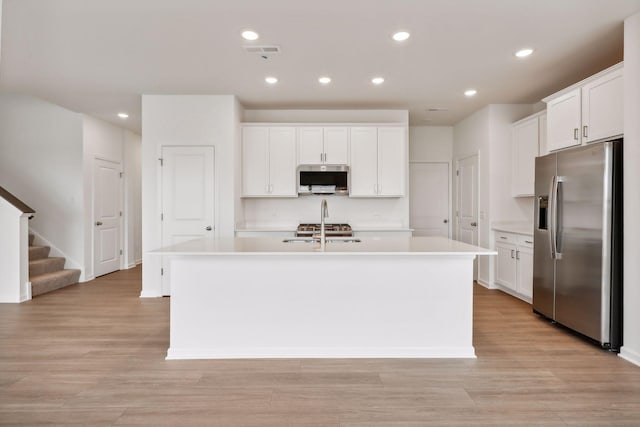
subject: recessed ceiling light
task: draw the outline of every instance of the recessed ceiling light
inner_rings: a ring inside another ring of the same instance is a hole
[[[318,80],[321,84],[325,84],[325,85],[330,83],[331,82],[331,78],[326,76],[323,76],[318,79]]]
[[[471,97],[477,94],[477,90],[473,89],[469,89],[464,92],[464,96]]]
[[[255,32],[251,30],[246,30],[242,32],[241,35],[245,40],[254,41],[252,40],[257,40],[259,37],[259,35]]]
[[[372,78],[371,82],[376,85],[379,85],[383,83],[384,82],[384,78],[380,77],[374,77],[376,78]]]
[[[129,117],[129,115],[127,113],[121,112],[117,114],[121,119],[125,119]]]
[[[265,78],[266,83],[270,84],[274,84],[278,82],[278,79],[275,77],[270,76]]]
[[[528,56],[532,54],[534,50],[530,48],[525,48],[516,52],[515,55],[516,57],[523,58]]]
[[[409,33],[405,31],[400,31],[393,34],[392,38],[396,41],[404,41],[406,40],[410,37],[410,33]]]

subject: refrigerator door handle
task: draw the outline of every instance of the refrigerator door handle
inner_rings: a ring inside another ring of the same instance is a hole
[[[555,205],[556,176],[553,176],[550,183],[549,196],[548,202],[547,217],[547,221],[549,232],[548,234],[549,238],[549,249],[551,258],[555,259]]]

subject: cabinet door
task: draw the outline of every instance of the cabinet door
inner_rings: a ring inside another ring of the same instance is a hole
[[[515,291],[516,290],[517,270],[516,260],[515,256],[516,248],[515,244],[510,244],[497,241],[496,244],[496,251],[498,254],[496,257],[496,282]]]
[[[388,128],[378,128],[378,181],[377,194],[380,196],[395,196],[399,197],[405,195],[406,164],[407,164],[406,155],[405,128],[399,127],[390,127]]]
[[[517,292],[529,298],[532,298],[533,274],[533,249],[529,247],[523,247],[519,246],[517,254],[518,262],[517,287]]]
[[[378,186],[377,177],[377,127],[355,127],[350,129],[350,160],[351,164],[350,171],[350,197],[372,197],[377,195],[376,191]]]
[[[581,144],[581,90],[578,88],[550,101],[547,105],[547,147],[549,151],[552,151]]]
[[[348,164],[349,142],[349,135],[348,128],[344,127],[330,127],[324,129],[324,143],[325,163],[335,165],[344,165]]]
[[[535,159],[538,155],[539,127],[537,116],[529,120],[517,124],[513,126],[513,163],[512,195],[516,197],[521,196],[530,196],[534,195],[535,168]]]
[[[269,127],[244,127],[242,130],[242,192],[243,196],[266,196],[269,192]]]
[[[319,164],[323,163],[323,127],[300,127],[298,130],[298,148],[299,164]]]
[[[623,134],[623,69],[618,69],[587,84],[582,89],[582,132],[583,140],[590,142]]]
[[[270,127],[269,148],[270,193],[271,196],[296,196],[296,148],[295,127]]]

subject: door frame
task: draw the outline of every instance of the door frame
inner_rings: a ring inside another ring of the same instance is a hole
[[[123,220],[125,215],[123,210],[124,202],[124,192],[123,167],[123,162],[120,160],[115,160],[101,156],[94,156],[92,160],[91,169],[91,216],[90,220],[91,238],[91,276],[84,279],[89,280],[96,277],[96,255],[95,251],[96,237],[96,229],[95,225],[96,215],[95,204],[97,195],[95,178],[96,164],[97,161],[104,161],[117,164],[120,176],[118,188],[118,209],[123,214],[119,216],[118,224],[119,230],[119,251],[122,251],[119,255],[119,270],[125,270],[123,253],[124,239],[124,224]]]
[[[477,245],[480,246],[481,224],[480,211],[481,213],[480,204],[481,197],[480,190],[480,152],[476,150],[473,154],[459,157],[456,158],[456,165],[454,179],[455,179],[456,197],[455,222],[456,220],[455,233],[455,238],[459,239],[459,229],[460,225],[459,216],[460,204],[461,196],[459,175],[458,172],[460,168],[460,163],[465,160],[470,159],[475,157],[476,171],[476,192],[477,204],[476,208],[477,228]],[[474,280],[479,283],[480,273],[480,265],[478,257],[475,257],[474,262]]]

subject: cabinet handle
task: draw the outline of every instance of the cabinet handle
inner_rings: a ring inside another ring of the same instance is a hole
[[[511,257],[513,260],[514,256],[514,252],[515,252],[512,248],[511,253]]]
[[[579,128],[575,128],[574,131],[574,140],[579,140]]]
[[[585,125],[583,127],[583,137],[588,138],[588,127],[589,126]]]
[[[327,160],[327,153],[324,153],[324,162],[328,161]]]
[[[532,244],[533,244],[533,241],[525,240],[525,243]]]
[[[500,238],[504,240],[507,240],[507,237],[501,236]]]
[[[519,252],[521,251],[517,250],[516,251],[516,260],[517,260],[521,259],[519,257]]]

